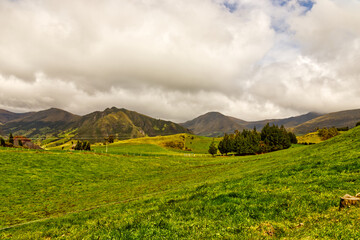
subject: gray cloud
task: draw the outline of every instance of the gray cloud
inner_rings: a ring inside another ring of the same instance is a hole
[[[83,114],[113,106],[129,108],[156,117],[180,121],[184,121],[206,112],[214,110],[248,120],[289,116],[312,111],[326,112],[358,107],[359,95],[360,30],[359,3],[353,0],[344,3],[337,0],[318,0],[310,11],[294,0],[289,1],[287,5],[281,6],[269,0],[250,1],[246,0],[231,0],[168,1],[162,0],[144,1],[140,0],[128,1],[88,1],[22,0],[16,1],[0,0],[0,55],[0,108],[16,111],[38,110],[50,107],[59,107],[79,114]]]

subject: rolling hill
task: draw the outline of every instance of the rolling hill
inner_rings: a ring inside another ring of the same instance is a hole
[[[60,151],[28,151],[0,148],[1,184],[0,219],[0,239],[188,239],[360,239],[360,231],[358,225],[360,214],[359,208],[353,207],[339,210],[339,198],[347,194],[355,195],[359,191],[360,167],[358,159],[360,144],[360,126],[341,135],[316,145],[308,146],[296,145],[289,149],[266,154],[240,157],[224,157],[196,156],[176,153],[154,146],[148,153],[143,155],[144,148],[133,144],[134,155],[120,154],[131,145],[130,140],[124,148],[117,144],[109,145],[109,154]],[[160,152],[151,155],[155,150]]]
[[[181,124],[183,126],[189,129],[198,135],[214,137],[215,136],[221,136],[225,133],[233,133],[235,130],[252,129],[255,127],[258,129],[262,129],[267,123],[278,125],[283,125],[287,128],[293,128],[300,124],[315,118],[321,116],[321,114],[311,112],[307,114],[302,115],[283,119],[271,119],[259,121],[250,121],[248,122],[243,120],[228,116],[226,116],[218,112],[209,112],[194,119]]]
[[[22,114],[18,115],[10,112],[2,111],[2,118],[7,120],[0,127],[0,131],[1,135],[6,135],[11,132],[15,135],[21,135],[32,138],[57,137],[65,132],[71,132],[72,138],[79,139],[85,139],[93,141],[102,141],[106,136],[113,135],[119,139],[126,139],[147,136],[168,135],[180,133],[191,133],[188,129],[169,121],[159,120],[131,111],[124,109],[118,109],[114,107],[101,111],[97,111],[83,116],[79,116],[60,109],[54,108],[42,111]]]
[[[316,131],[317,128],[332,127],[347,127],[351,128],[355,127],[356,123],[360,121],[360,109],[356,109],[354,110],[350,110],[335,112],[323,115],[305,122],[295,127],[293,130],[296,134],[305,134],[311,132]]]

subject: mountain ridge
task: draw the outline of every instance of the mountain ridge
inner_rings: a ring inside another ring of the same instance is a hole
[[[168,135],[180,133],[191,133],[188,129],[170,121],[160,120],[129,110],[113,107],[108,108],[103,111],[96,111],[82,116],[76,115],[58,108],[52,108],[36,112],[26,113],[21,117],[11,119],[0,126],[0,135],[6,135],[11,132],[15,135],[20,135],[32,138],[45,138],[50,136],[55,137],[64,132],[71,132],[75,139],[85,139],[93,141],[103,141],[105,137],[112,135],[121,139],[125,139],[144,136]],[[8,115],[12,116],[13,113],[4,110],[0,113],[0,117],[9,119]]]

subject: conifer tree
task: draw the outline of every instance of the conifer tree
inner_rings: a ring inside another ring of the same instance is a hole
[[[1,136],[0,139],[0,146],[5,147],[5,141]]]
[[[10,133],[9,136],[9,143],[13,145],[14,143],[14,139],[12,133]]]
[[[209,147],[209,148],[208,152],[213,156],[215,156],[217,153],[217,146],[216,148],[215,144],[214,140],[213,140]]]

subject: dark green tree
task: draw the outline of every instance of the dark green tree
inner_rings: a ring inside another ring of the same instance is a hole
[[[80,141],[77,141],[76,146],[75,144],[74,150],[82,150],[82,145]]]
[[[0,139],[0,146],[5,147],[6,145],[5,146],[5,141],[1,136]]]
[[[10,133],[9,136],[9,143],[13,145],[14,143],[14,139],[12,133]]]
[[[290,142],[293,144],[297,144],[298,142],[296,136],[293,132],[288,132],[289,138],[290,138]]]
[[[220,142],[218,146],[218,148],[221,154],[225,154],[226,155],[230,152],[232,151],[232,141],[231,137],[227,134],[225,134],[223,138]]]
[[[213,140],[209,147],[209,148],[208,152],[213,156],[215,156],[217,154],[217,150],[218,150],[216,146],[215,147],[215,143],[214,140]]]

